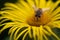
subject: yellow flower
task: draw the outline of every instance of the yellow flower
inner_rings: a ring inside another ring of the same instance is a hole
[[[0,14],[2,15],[2,17],[0,17],[0,21],[1,19],[6,18],[5,20],[3,20],[0,22],[0,26],[6,25],[0,30],[0,33],[5,30],[5,29],[10,28],[8,34],[10,34],[10,40],[18,40],[23,35],[23,37],[22,40],[25,40],[25,38],[27,37],[28,34],[30,38],[33,38],[33,40],[44,40],[45,39],[45,40],[48,40],[47,34],[48,36],[52,36],[53,35],[57,40],[59,40],[60,38],[52,31],[52,28],[60,28],[60,20],[59,19],[60,19],[60,6],[57,5],[60,3],[60,1],[58,0],[56,2],[52,2],[52,0],[48,0],[47,2],[46,0],[34,0],[34,1],[33,0],[26,0],[26,2],[24,0],[19,0],[17,3],[14,4],[13,3],[6,3],[4,8],[1,9],[2,10]],[[7,21],[7,20],[13,20],[10,22],[3,23],[4,21]],[[57,6],[58,6],[58,7]],[[24,35],[23,35],[24,34]]]

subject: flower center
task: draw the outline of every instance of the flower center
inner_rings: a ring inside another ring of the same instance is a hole
[[[50,21],[49,16],[47,13],[47,11],[46,9],[43,13],[43,11],[40,7],[37,11],[35,11],[34,15],[29,18],[28,17],[27,23],[32,26],[35,26],[40,27],[40,25],[45,25]]]

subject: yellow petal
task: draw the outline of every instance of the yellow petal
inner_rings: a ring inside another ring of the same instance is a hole
[[[56,40],[59,40],[59,37],[53,32],[49,26],[46,26],[46,28],[51,34],[52,35],[58,39]]]
[[[26,29],[24,30],[18,35],[16,39],[18,40],[21,35],[29,29]]]
[[[38,8],[45,8],[46,4],[46,0],[40,0],[40,4],[39,2],[40,6],[39,4],[40,7]]]

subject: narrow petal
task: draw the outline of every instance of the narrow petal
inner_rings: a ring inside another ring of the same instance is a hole
[[[46,4],[47,9],[48,8],[52,7],[53,3],[52,0],[49,0]]]
[[[27,37],[28,32],[26,32],[22,40],[25,40],[26,35]]]
[[[58,14],[60,11],[60,7],[58,7],[54,12],[53,11],[51,15],[54,19],[54,16]]]
[[[33,32],[33,36],[34,40],[36,40],[36,28],[34,27],[32,27],[33,29],[32,28]]]
[[[57,7],[60,2],[60,1],[55,2],[57,3],[53,3],[53,4],[50,11],[51,12]]]
[[[44,35],[45,40],[48,40],[48,38],[44,33],[43,37]]]
[[[52,35],[58,39],[56,40],[59,40],[59,37],[52,31],[50,27],[46,26],[46,28],[51,34]]]
[[[12,25],[14,26],[10,28],[8,34],[10,34],[15,27],[16,29],[16,25]]]
[[[18,35],[16,39],[18,40],[20,36],[28,30],[29,29],[26,29],[24,30]]]
[[[39,7],[39,1],[41,0],[35,0],[36,7]]]
[[[43,26],[41,24],[40,29],[40,40],[43,40],[43,30],[42,32],[43,27],[42,29]]]
[[[0,31],[0,33],[4,30],[13,26],[13,23],[7,23]]]
[[[40,6],[39,4],[40,7],[38,8],[45,8],[46,2],[46,0],[40,0]]]
[[[12,31],[10,35],[10,40],[13,40],[13,34],[18,27],[15,27]]]
[[[32,38],[32,33],[31,32],[32,30],[31,25],[28,30],[30,31],[28,31],[29,33],[30,38]]]

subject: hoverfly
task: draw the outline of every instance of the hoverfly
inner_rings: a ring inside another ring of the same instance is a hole
[[[50,9],[48,8],[38,8],[34,5],[33,4],[33,8],[35,12],[35,16],[37,19],[37,21],[39,17],[40,18],[43,13],[48,10]]]

